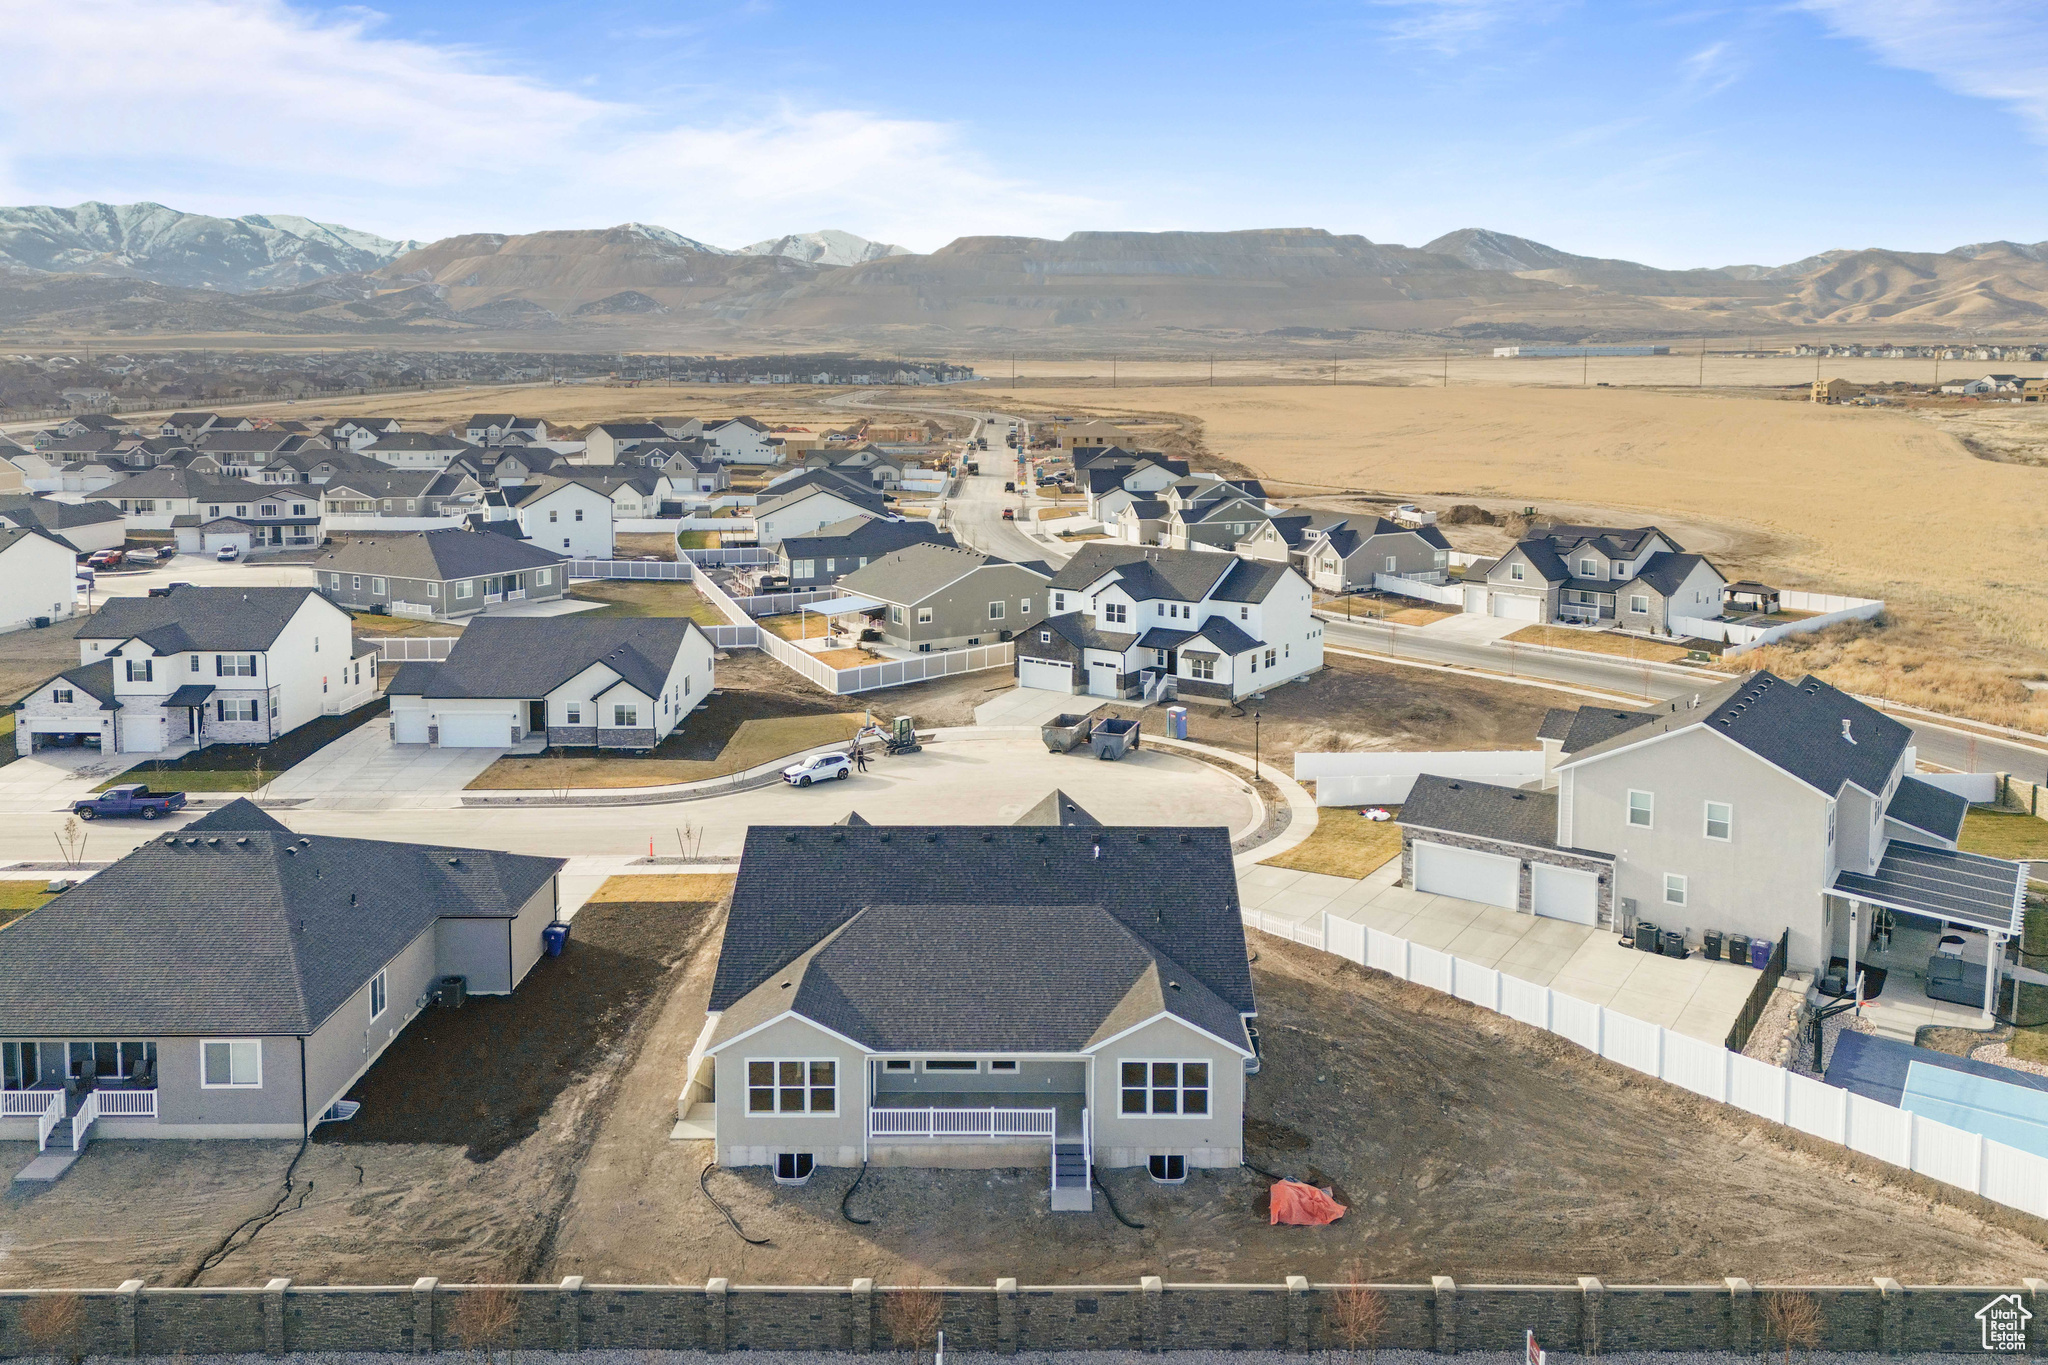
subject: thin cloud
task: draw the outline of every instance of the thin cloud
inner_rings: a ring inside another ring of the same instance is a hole
[[[950,124],[885,117],[866,110],[747,105],[709,122],[567,89],[512,67],[477,49],[382,36],[379,16],[361,10],[316,17],[279,0],[106,0],[58,6],[43,0],[0,0],[0,31],[8,34],[9,96],[0,113],[0,202],[71,202],[83,198],[145,198],[210,213],[299,212],[401,237],[648,220],[729,247],[805,226],[830,225],[926,249],[972,229],[964,214],[1051,232],[1105,212],[1101,202],[1042,190],[989,172]],[[734,105],[721,91],[683,90],[701,104]]]
[[[1702,97],[1716,93],[1735,83],[1742,75],[1743,65],[1737,50],[1728,41],[1718,41],[1690,54],[1679,63],[1684,92],[1692,97]]]
[[[2048,19],[2028,6],[1989,6],[1954,0],[1802,0],[1800,7],[1820,17],[1837,36],[1862,42],[1889,65],[1926,74],[1954,93],[1999,102],[2019,116],[2033,141],[2048,144]]]
[[[1489,42],[1497,30],[1512,23],[1547,22],[1566,6],[1562,2],[1546,4],[1536,0],[1398,0],[1370,0],[1374,6],[1391,14],[1385,29],[1397,41],[1431,49],[1446,57],[1460,55]]]

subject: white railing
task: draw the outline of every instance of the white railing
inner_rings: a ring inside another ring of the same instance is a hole
[[[990,1141],[1008,1138],[1054,1138],[1056,1109],[974,1108],[940,1108],[874,1108],[870,1110],[870,1138],[920,1138],[930,1140],[949,1138]]]
[[[44,1110],[38,1119],[38,1150],[46,1150],[51,1136],[56,1126],[64,1119],[65,1107],[64,1091],[52,1092]]]
[[[664,580],[687,581],[694,577],[691,563],[674,561],[598,560],[579,559],[570,561],[568,572],[570,579]]]
[[[459,637],[452,636],[430,637],[393,636],[389,637],[372,637],[369,642],[376,646],[381,662],[438,662],[446,660]]]
[[[89,1092],[73,1119],[71,1146],[74,1154],[81,1150],[87,1142],[90,1126],[100,1115],[100,1091]]]
[[[716,565],[759,566],[776,563],[779,557],[775,551],[757,546],[749,547],[683,549],[679,553],[692,564],[711,566]]]
[[[526,600],[528,594],[526,590],[522,588],[513,590],[505,594],[505,600],[510,601]]]
[[[34,1089],[0,1091],[0,1118],[40,1117],[49,1108],[53,1098],[61,1096],[61,1091]]]
[[[2048,1159],[1883,1103],[1578,998],[1329,914],[1297,922],[1247,909],[1241,913],[1245,924],[1439,991],[1564,1038],[1600,1056],[1739,1109],[1944,1182],[2036,1216],[2048,1216]]]
[[[411,619],[433,619],[435,615],[434,607],[428,605],[394,600],[388,606],[389,615]]]
[[[483,595],[483,604],[489,605],[502,603],[505,599],[504,594],[500,593],[497,594],[487,593]]]
[[[99,1118],[140,1118],[155,1119],[157,1115],[157,1090],[153,1089],[110,1089],[96,1090],[93,1095],[97,1098]]]

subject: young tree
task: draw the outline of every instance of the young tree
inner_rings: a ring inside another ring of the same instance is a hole
[[[1813,1350],[1819,1345],[1824,1327],[1824,1317],[1819,1304],[1811,1295],[1778,1291],[1767,1295],[1764,1303],[1765,1323],[1769,1336],[1783,1346],[1785,1365],[1791,1365],[1793,1349]]]
[[[890,1291],[882,1310],[883,1324],[897,1345],[912,1351],[914,1361],[922,1361],[926,1353],[934,1349],[942,1317],[943,1304],[939,1294],[920,1285]]]
[[[19,1320],[21,1329],[33,1344],[54,1360],[62,1360],[77,1365],[86,1354],[83,1343],[84,1313],[77,1294],[66,1292],[39,1296],[23,1311]]]
[[[509,1363],[518,1314],[518,1301],[514,1292],[502,1285],[464,1290],[457,1302],[453,1316],[453,1325],[466,1350],[481,1353],[485,1365],[492,1365],[495,1351],[503,1350]]]
[[[1346,1266],[1344,1282],[1333,1291],[1331,1310],[1335,1334],[1355,1363],[1359,1352],[1366,1351],[1369,1364],[1374,1359],[1386,1326],[1387,1306],[1383,1297],[1366,1282],[1360,1263],[1354,1260]]]

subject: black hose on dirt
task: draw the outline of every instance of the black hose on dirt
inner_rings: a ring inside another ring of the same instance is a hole
[[[1109,1208],[1118,1221],[1127,1227],[1136,1230],[1143,1230],[1147,1225],[1132,1220],[1121,1212],[1107,1186],[1102,1183],[1097,1173],[1091,1169],[1091,1178],[1095,1186],[1102,1191]]]
[[[306,1152],[310,1141],[309,1135],[303,1137],[300,1146],[287,1167],[280,1192],[274,1204],[265,1212],[255,1215],[233,1228],[224,1238],[202,1257],[186,1281],[186,1287],[196,1285],[202,1276],[219,1265],[235,1252],[248,1246],[263,1229],[286,1211],[285,1206],[294,1191],[296,1169]],[[309,1180],[295,1208],[302,1207],[313,1186]],[[249,1235],[238,1243],[235,1239],[246,1230]]]
[[[861,1169],[855,1180],[842,1197],[841,1206],[842,1215],[849,1223],[859,1225],[869,1225],[874,1221],[853,1216],[849,1209],[849,1202],[854,1192],[858,1189],[864,1178],[868,1163],[864,1158]]]
[[[700,1173],[700,1189],[708,1200],[717,1208],[736,1234],[749,1245],[762,1246],[773,1245],[769,1239],[758,1239],[747,1236],[728,1207],[708,1192],[708,1173],[717,1165],[714,1161],[707,1164]]]
[[[1293,1178],[1277,1174],[1258,1166],[1247,1159],[1241,1157],[1241,1164],[1245,1167],[1266,1178],[1278,1181],[1290,1180]]]

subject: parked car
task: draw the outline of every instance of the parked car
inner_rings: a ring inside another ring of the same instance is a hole
[[[807,787],[818,781],[830,779],[844,780],[851,775],[852,766],[850,758],[844,753],[828,753],[814,756],[784,769],[781,775],[785,782],[800,787]]]
[[[1015,521],[1015,509],[1011,508],[1004,508],[1002,514],[1002,519],[1006,521]]]
[[[111,568],[120,564],[124,558],[123,551],[116,549],[104,549],[87,556],[85,562],[88,568],[97,569]]]
[[[215,557],[218,562],[233,562],[240,557],[240,547],[231,543],[220,547]]]
[[[80,818],[88,821],[103,817],[138,817],[145,820],[152,820],[184,808],[187,798],[184,792],[151,792],[145,784],[123,784],[94,797],[73,802],[72,812]]]
[[[123,563],[138,566],[155,566],[159,561],[159,555],[157,551],[152,549],[139,549],[123,552],[121,559]]]
[[[1007,481],[1004,486],[1005,493],[1014,493],[1016,490],[1016,484],[1012,481]]]

